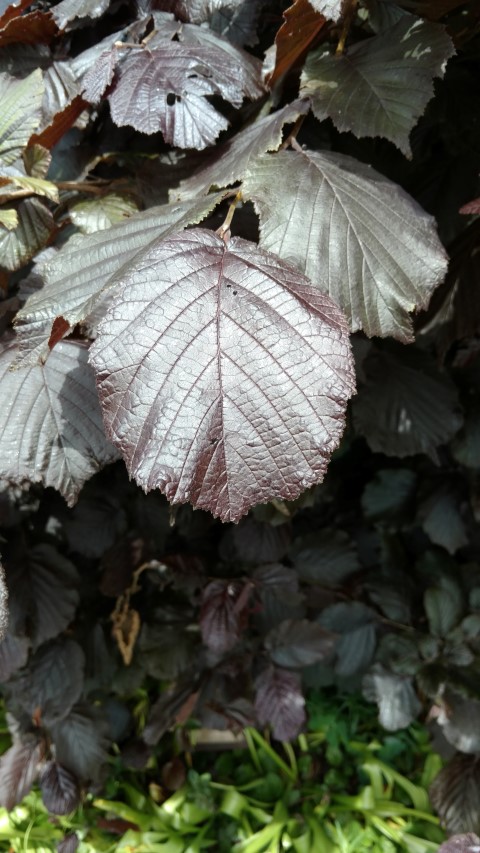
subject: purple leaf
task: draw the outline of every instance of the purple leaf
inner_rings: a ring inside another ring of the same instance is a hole
[[[83,781],[98,779],[105,767],[108,745],[107,726],[97,707],[84,707],[79,705],[74,707],[70,712],[68,716],[52,725],[50,729],[55,748],[56,759],[66,769]]]
[[[75,777],[61,765],[54,761],[47,762],[47,764],[40,778],[40,786],[43,803],[49,812],[56,815],[67,815],[76,809],[80,801],[80,792],[78,783]]]
[[[129,125],[144,133],[162,132],[166,142],[179,147],[201,150],[214,142],[221,130],[227,129],[228,121],[206,100],[207,96],[219,95],[238,108],[245,97],[253,99],[259,98],[263,91],[260,78],[261,64],[257,59],[206,29],[187,24],[181,30],[176,41],[168,40],[161,31],[145,49],[132,49],[127,54],[123,51],[122,62],[117,65],[117,81],[109,97],[112,119],[119,126]],[[105,61],[105,68],[101,73],[93,71],[86,80],[85,96],[97,99],[101,90],[113,77],[113,63]]]
[[[200,620],[200,627],[203,641],[207,647],[217,654],[223,654],[232,648],[240,639],[242,625],[248,600],[242,596],[242,584],[232,581],[215,580],[206,586],[203,593]]]
[[[52,10],[53,16],[59,28],[64,29],[68,23],[79,18],[87,18],[94,19],[100,17],[107,9],[111,0],[61,0],[61,2],[54,6]]]
[[[305,620],[288,619],[283,621],[278,627],[270,631],[265,640],[265,645],[274,663],[286,668],[301,668],[330,658],[334,648],[336,636],[318,624]]]
[[[196,229],[166,240],[137,256],[131,269],[118,278],[115,291],[91,352],[107,432],[125,459],[130,474],[147,491],[159,487],[173,504],[189,502],[225,520],[238,521],[252,505],[275,498],[294,499],[305,489],[322,480],[330,457],[342,435],[347,401],[355,386],[346,323],[338,307],[291,267],[247,241],[235,237],[227,244],[211,231]]]
[[[26,634],[30,637],[34,648],[55,637],[67,627],[73,618],[79,599],[77,588],[78,576],[74,565],[49,544],[42,543],[35,546],[25,554],[20,554],[7,563],[7,579],[10,592],[12,630],[14,634],[22,636]]]
[[[326,52],[323,46],[308,57],[302,76],[301,94],[311,97],[313,113],[321,121],[330,117],[339,131],[352,131],[356,136],[385,137],[395,144],[407,156],[411,157],[409,135],[434,93],[433,77],[443,77],[447,60],[455,53],[454,46],[444,27],[406,14],[390,30],[355,44],[342,55]]]
[[[261,673],[256,682],[255,708],[260,726],[271,724],[274,738],[283,741],[287,741],[297,737],[306,720],[305,701],[301,689],[299,674],[271,666]]]
[[[466,833],[468,834],[457,835],[450,838],[439,847],[438,853],[480,853],[480,837],[473,833]]]
[[[431,803],[449,833],[467,833],[477,831],[480,826],[480,761],[478,755],[467,755],[458,752],[453,758],[440,772],[432,784],[429,791]],[[458,853],[463,853],[464,848],[460,847]],[[469,852],[467,847],[465,853]]]
[[[1,476],[16,483],[40,482],[45,486],[52,486],[60,491],[69,505],[73,505],[84,482],[106,464],[115,460],[118,454],[105,438],[92,372],[87,362],[87,346],[74,342],[61,342],[54,348],[45,365],[36,365],[13,372],[10,368],[18,354],[18,347],[12,335],[4,335],[0,345],[0,374],[4,403],[0,411],[0,429],[2,433],[3,451],[0,464]]]
[[[26,664],[28,658],[29,642],[28,638],[24,637],[18,637],[8,633],[0,643],[0,682],[6,683],[15,672]]]
[[[44,753],[44,742],[28,736],[23,742],[17,742],[0,757],[0,805],[9,811],[23,799],[30,790],[38,774],[38,767]]]
[[[4,639],[8,628],[8,591],[5,579],[5,573],[2,565],[0,563],[0,646],[3,639]]]
[[[57,848],[57,853],[76,853],[79,845],[80,841],[76,833],[72,832],[74,833],[69,833],[58,843]]]
[[[81,648],[74,640],[66,639],[51,642],[42,646],[30,660],[28,667],[15,682],[15,693],[17,701],[29,716],[33,717],[40,713],[40,717],[48,724],[64,717],[78,700],[83,690],[85,657]]]

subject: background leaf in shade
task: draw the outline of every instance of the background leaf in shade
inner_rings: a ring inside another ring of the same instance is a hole
[[[363,678],[363,692],[366,699],[377,702],[379,713],[380,724],[388,731],[395,731],[407,727],[415,718],[421,709],[421,704],[415,692],[411,678],[392,674],[379,664],[375,664]]]
[[[478,755],[465,755],[458,752],[453,758],[440,772],[430,787],[430,799],[433,806],[449,833],[475,833],[480,832],[480,760]]]
[[[34,649],[46,641],[55,637],[68,627],[74,616],[79,600],[78,584],[80,579],[73,563],[62,555],[49,543],[39,543],[26,552],[15,557],[7,565],[7,581],[10,592],[11,608],[11,625],[12,633],[19,636],[28,635]]]
[[[0,357],[0,375],[6,403],[0,410],[0,427],[2,432],[4,452],[0,465],[1,475],[16,483],[37,482],[56,488],[65,498],[69,505],[73,505],[83,484],[100,468],[118,458],[118,453],[105,437],[95,386],[93,373],[87,362],[88,348],[86,344],[72,341],[59,343],[52,351],[45,364],[14,370],[10,369],[18,354],[17,342],[13,336],[3,335]]]
[[[363,671],[369,666],[374,655],[376,644],[376,615],[373,610],[360,602],[341,602],[327,607],[323,609],[317,621],[325,628],[338,635],[335,651],[336,657],[334,670],[337,677],[350,678],[354,675]]]
[[[67,716],[51,725],[50,730],[55,747],[56,761],[72,774],[83,781],[97,781],[103,774],[107,757],[108,742],[106,722],[98,708],[88,706],[76,705]]]
[[[43,645],[30,659],[27,669],[20,673],[15,684],[15,696],[24,711],[32,718],[36,715],[49,726],[66,715],[78,700],[83,688],[85,658],[82,649],[78,643],[70,638],[52,641]]]
[[[445,637],[459,622],[464,612],[464,603],[462,591],[455,579],[445,574],[439,577],[435,584],[429,587],[424,594],[424,606],[428,621],[430,632],[436,637]]]
[[[104,14],[110,4],[110,0],[61,0],[61,2],[53,6],[52,13],[59,28],[64,29],[68,24],[76,19],[81,19],[85,18],[94,19],[99,17]]]
[[[233,238],[226,244],[217,234],[200,228],[167,239],[136,257],[134,268],[122,275],[90,353],[107,432],[121,452],[130,474],[146,491],[159,487],[171,503],[191,502],[195,508],[205,509],[224,520],[238,521],[252,505],[274,498],[291,499],[324,477],[328,459],[341,436],[346,403],[355,386],[345,321],[338,308],[292,268],[242,238]],[[146,333],[144,318],[146,311],[153,318]]]
[[[287,668],[300,668],[330,659],[335,647],[336,635],[318,624],[307,620],[286,619],[268,633],[265,639],[265,646],[272,661],[279,666]]]
[[[57,848],[57,853],[77,853],[78,848],[80,843],[80,840],[77,834],[75,832],[69,833],[58,843]]]
[[[215,653],[222,654],[228,651],[239,641],[243,624],[245,620],[245,612],[248,601],[248,597],[241,602],[242,584],[234,581],[214,580],[207,585],[203,591],[200,618],[200,628],[204,644]]]
[[[392,336],[404,342],[413,341],[411,312],[427,305],[433,291],[447,273],[447,257],[436,233],[434,221],[405,191],[371,168],[346,155],[313,151],[305,149],[260,156],[246,175],[242,187],[243,197],[253,201],[260,220],[260,245],[298,267],[323,293],[328,293],[347,315],[352,332],[363,329],[368,336]]]
[[[344,531],[331,528],[325,528],[317,533],[310,533],[294,541],[289,553],[295,569],[301,579],[307,582],[330,586],[337,586],[346,578],[360,568],[356,551],[350,536]]]
[[[356,431],[365,436],[372,451],[402,458],[424,452],[436,461],[438,446],[447,442],[453,437],[462,425],[462,417],[457,390],[448,376],[440,372],[427,354],[417,349],[415,353],[389,345],[388,349],[373,349],[365,360],[364,365],[367,381],[360,389],[352,404],[353,423]]]
[[[220,556],[227,561],[233,560],[252,565],[258,565],[264,563],[273,563],[283,558],[287,552],[291,537],[291,532],[289,524],[281,524],[273,526],[267,522],[260,521],[251,516],[240,521],[238,525],[227,529],[220,545]]]
[[[251,46],[257,43],[257,24],[265,0],[180,0],[180,6],[185,12],[189,21],[195,24],[207,24],[215,32],[223,36],[235,45],[242,46],[246,45]]]
[[[255,708],[260,725],[271,724],[274,738],[283,741],[291,740],[299,734],[306,720],[305,703],[301,688],[300,675],[274,666],[270,666],[261,673],[257,679],[255,687]]]
[[[461,512],[461,496],[454,490],[445,486],[436,489],[421,505],[419,509],[419,516],[422,522],[423,529],[433,543],[444,547],[450,554],[454,554],[461,548],[468,544],[467,530]]]
[[[406,14],[389,30],[354,44],[341,55],[330,53],[323,47],[309,54],[301,78],[301,93],[311,98],[313,113],[321,121],[330,117],[339,131],[352,131],[356,136],[385,137],[398,146],[406,156],[412,156],[408,136],[434,94],[433,77],[443,77],[447,61],[455,52],[454,46],[444,27]]]
[[[8,632],[0,643],[0,681],[5,684],[14,673],[24,666],[27,662],[30,643],[27,637],[17,637]]]
[[[431,715],[441,727],[445,737],[457,750],[463,753],[476,754],[480,753],[480,701],[470,698],[466,698],[450,688],[446,687],[436,704],[434,711]]]
[[[42,741],[31,736],[24,736],[23,740],[14,743],[0,758],[0,805],[10,811],[23,799],[30,790],[38,775],[38,765],[45,752],[45,745]]]
[[[74,776],[62,766],[55,761],[49,761],[42,772],[39,782],[43,802],[48,811],[52,814],[57,815],[67,815],[76,809],[80,802],[80,791],[78,783]]]
[[[367,483],[362,496],[361,502],[366,518],[370,520],[390,519],[407,510],[414,496],[417,483],[417,476],[414,471],[402,468],[396,469],[385,469],[377,471],[373,479]]]

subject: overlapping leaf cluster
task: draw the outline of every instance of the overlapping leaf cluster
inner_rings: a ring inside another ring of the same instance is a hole
[[[47,805],[68,811],[83,785],[98,782],[109,739],[122,742],[133,734],[127,695],[146,678],[149,702],[159,693],[141,736],[150,749],[165,728],[193,713],[207,726],[270,725],[279,739],[291,739],[305,724],[304,685],[358,683],[377,705],[385,728],[400,728],[421,712],[433,714],[459,754],[433,791],[436,805],[453,831],[479,829],[477,725],[479,644],[477,471],[479,467],[478,296],[478,8],[456,0],[377,0],[285,3],[283,11],[267,0],[159,0],[147,7],[69,0],[44,9],[24,1],[5,6],[0,17],[0,244],[2,409],[0,451],[10,628],[0,650],[15,743],[2,760],[2,802],[16,803],[39,775]],[[117,467],[85,484],[98,470],[121,457]],[[472,778],[468,797],[460,796],[464,775]],[[123,479],[125,468],[147,497]],[[173,505],[170,531],[166,501]]]

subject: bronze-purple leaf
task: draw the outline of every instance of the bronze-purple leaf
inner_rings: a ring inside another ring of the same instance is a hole
[[[291,266],[248,241],[236,237],[226,243],[212,231],[195,229],[158,243],[138,254],[129,269],[119,274],[114,294],[91,352],[107,434],[124,456],[129,472],[146,491],[159,487],[171,503],[191,502],[195,507],[208,510],[225,521],[237,521],[254,505],[275,498],[292,499],[324,477],[329,458],[342,436],[347,401],[354,389],[354,377],[346,321],[337,306]]]
[[[274,737],[282,741],[289,741],[298,735],[306,720],[305,707],[305,701],[301,689],[300,675],[274,666],[270,666],[257,678],[256,686],[255,708],[260,725],[271,724]]]

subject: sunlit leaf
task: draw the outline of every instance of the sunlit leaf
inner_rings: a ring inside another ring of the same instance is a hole
[[[379,721],[386,730],[393,731],[407,727],[415,718],[422,708],[414,689],[411,678],[395,675],[387,671],[379,664],[375,664],[363,680],[363,688],[364,696],[371,701],[377,701],[379,712]]]
[[[31,135],[38,126],[40,119],[40,111],[44,90],[42,71],[38,68],[23,79],[19,80],[7,74],[0,73],[0,94],[2,105],[2,110],[0,120],[0,160],[9,165],[16,161],[27,144]]]
[[[0,224],[8,230],[10,231],[15,229],[18,225],[18,212],[14,209],[10,209],[0,208]]]
[[[210,163],[179,184],[179,188],[170,192],[172,199],[183,199],[202,192],[208,192],[211,186],[223,187],[234,183],[242,178],[259,155],[279,148],[282,141],[282,131],[284,124],[294,122],[299,116],[308,112],[310,104],[298,100],[265,117],[258,119],[237,134],[225,144],[217,147]]]
[[[53,323],[57,317],[63,317],[72,327],[86,318],[91,311],[99,294],[122,268],[133,258],[139,250],[147,248],[168,235],[202,219],[223,199],[224,194],[218,193],[208,197],[177,204],[166,205],[135,214],[107,231],[85,236],[74,236],[45,268],[45,287],[33,293],[17,316],[17,320],[26,326],[38,345],[38,336],[45,338],[44,354],[48,354],[48,340]]]
[[[180,4],[190,22],[197,24],[207,23],[212,30],[228,39],[232,44],[242,46],[246,45],[250,46],[256,44],[257,40],[256,32],[258,20],[264,0],[180,0]]]
[[[328,293],[340,306],[350,320],[352,332],[363,328],[367,335],[392,336],[404,342],[412,340],[412,325],[410,312],[428,304],[432,292],[445,275],[447,264],[445,252],[436,234],[433,219],[402,189],[369,167],[345,155],[296,150],[261,156],[251,168],[243,182],[243,196],[253,200],[260,219],[260,244],[305,272],[322,292]]]
[[[345,7],[345,0],[310,0],[313,9],[325,16],[327,18],[335,21],[339,19]]]
[[[277,497],[290,500],[323,478],[329,456],[340,439],[346,402],[353,389],[352,365],[344,320],[336,306],[289,266],[245,240],[236,237],[226,243],[213,232],[198,228],[163,241],[137,257],[130,272],[123,271],[91,352],[107,433],[122,453],[130,473],[146,491],[159,487],[173,503],[190,501],[196,507],[206,509],[225,520],[238,520],[253,505]],[[145,311],[152,318],[145,327]]]
[[[115,193],[109,193],[107,195],[74,203],[69,209],[71,221],[85,234],[89,234],[109,228],[129,217],[139,209],[131,198]]]
[[[19,223],[9,231],[0,231],[0,254],[2,266],[9,270],[17,270],[29,261],[46,243],[54,228],[54,222],[52,214],[44,204],[37,199],[31,198],[19,202],[16,207],[16,215]]]
[[[7,194],[16,188],[20,188],[28,190],[34,194],[43,196],[55,202],[59,200],[58,190],[55,184],[42,178],[24,174],[18,169],[8,165],[2,166],[0,162],[0,194]]]
[[[437,706],[431,714],[436,720],[437,724],[441,726],[445,738],[458,750],[463,753],[479,754],[480,750],[480,702],[471,698],[465,698],[455,691],[447,687],[443,692],[437,703]]]
[[[0,411],[0,422],[4,450],[0,465],[3,476],[15,482],[39,482],[58,489],[70,505],[74,503],[84,482],[102,467],[117,458],[117,453],[105,438],[92,371],[87,362],[87,347],[82,343],[64,342],[57,345],[44,365],[38,365],[14,371],[9,370],[18,353],[15,338],[3,336],[0,357],[0,373],[5,402]]]
[[[439,847],[438,853],[477,853],[480,849],[480,837],[473,833],[466,833],[468,834],[457,835],[450,838]]]
[[[339,57],[322,48],[309,55],[302,75],[301,93],[311,98],[313,112],[319,120],[331,118],[339,131],[351,131],[357,136],[383,136],[399,147],[407,156],[411,155],[409,135],[434,93],[433,78],[443,76],[447,60],[455,53],[452,42],[442,26],[404,15],[390,30],[355,44]]]
[[[68,23],[76,19],[89,18],[94,19],[100,17],[107,9],[110,4],[110,0],[61,0],[61,2],[52,7],[52,13],[59,28],[64,29]]]

